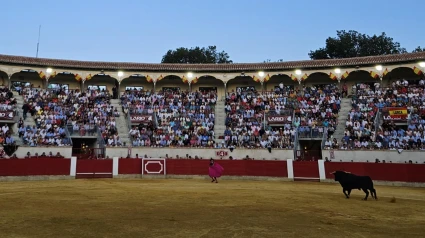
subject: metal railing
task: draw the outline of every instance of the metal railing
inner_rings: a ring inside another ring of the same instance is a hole
[[[105,149],[103,148],[91,148],[85,147],[83,148],[74,148],[72,152],[72,155],[77,157],[77,159],[95,159],[93,160],[100,159],[105,159]]]
[[[294,160],[297,160],[297,154],[299,141],[298,138],[298,130],[295,131],[294,146],[293,150],[294,156]]]
[[[130,131],[132,128],[131,118],[130,114],[130,110],[127,111],[126,119],[127,119],[126,121],[127,125],[128,133],[130,133]],[[126,146],[132,147],[133,143],[133,140],[132,135],[129,134],[128,139],[129,137],[129,142],[130,144]]]
[[[325,128],[325,131],[324,131],[321,143],[321,149],[324,149],[325,145],[328,135],[328,128]]]
[[[126,120],[128,131],[130,131],[132,127],[131,121],[131,117],[130,110],[127,111],[126,119],[128,120]]]
[[[327,128],[325,127],[317,127],[313,128],[308,126],[301,126],[297,128],[298,136],[298,138],[312,138],[310,139],[317,138],[322,138],[327,130]],[[299,129],[303,128],[302,129],[302,130]]]
[[[408,116],[407,123],[408,127],[409,126],[412,124],[413,116],[414,116],[413,111],[415,110],[411,110]]]
[[[375,130],[375,134],[376,136],[379,131],[380,125],[380,120],[381,114],[380,110],[378,110],[375,116],[374,123]]]
[[[154,112],[153,115],[153,119],[154,127],[157,128],[158,127],[158,123],[157,112]]]
[[[106,144],[104,139],[102,135],[102,132],[99,126],[97,129],[97,143],[99,148],[102,149],[106,148]]]
[[[70,132],[69,132],[67,124],[66,126],[65,124],[64,128],[67,140],[68,140],[70,145],[73,146],[73,144]]]

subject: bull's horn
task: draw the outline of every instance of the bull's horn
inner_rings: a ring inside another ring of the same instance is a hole
[[[329,174],[335,174],[336,171],[334,171]]]

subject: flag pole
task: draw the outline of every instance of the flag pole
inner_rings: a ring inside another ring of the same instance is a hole
[[[38,39],[37,46],[36,54],[36,58],[38,58],[39,47],[40,39],[41,29],[41,25],[39,25]]]

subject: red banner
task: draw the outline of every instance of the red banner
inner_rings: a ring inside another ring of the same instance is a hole
[[[383,112],[383,116],[384,120],[391,120],[402,121],[406,121],[408,116],[408,111],[406,107],[389,107]]]
[[[288,116],[285,116],[277,115],[275,116],[268,116],[267,119],[269,124],[283,124],[287,122],[287,120]]]
[[[0,120],[13,120],[14,118],[14,112],[12,111],[0,111]]]
[[[152,116],[150,115],[132,115],[131,117],[130,115],[130,119],[132,123],[147,123],[151,121],[152,121]]]

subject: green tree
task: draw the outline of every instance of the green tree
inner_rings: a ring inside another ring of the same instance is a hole
[[[425,52],[425,48],[422,48],[419,46],[413,50],[412,53],[419,52]]]
[[[232,63],[228,54],[224,51],[218,52],[216,46],[208,46],[207,48],[203,47],[203,48],[198,47],[190,48],[190,49],[183,47],[178,48],[174,50],[168,50],[166,54],[162,58],[162,63],[179,63],[206,64],[211,63],[213,64],[218,63],[216,64]]]
[[[375,35],[371,36],[357,32],[352,30],[348,31],[343,30],[341,31],[337,31],[337,37],[328,37],[326,40],[326,46],[317,50],[310,51],[309,56],[312,59],[333,59],[357,57],[368,56],[407,53],[406,49],[401,47],[399,42],[395,42],[393,38],[387,36],[384,31],[381,35]]]

